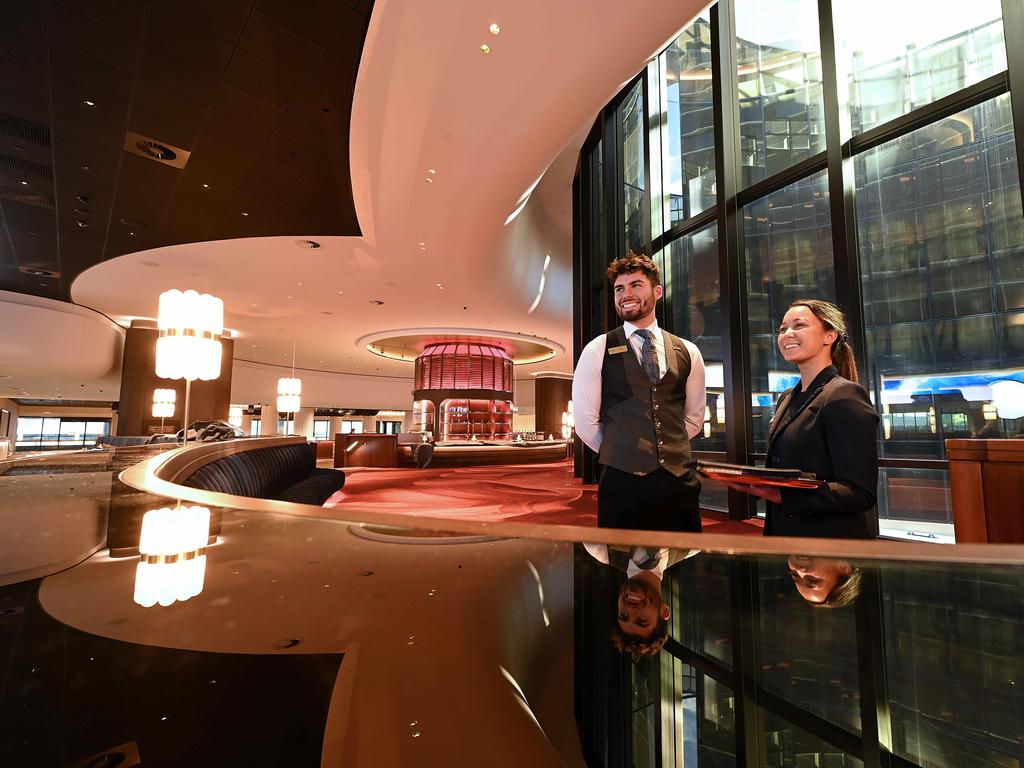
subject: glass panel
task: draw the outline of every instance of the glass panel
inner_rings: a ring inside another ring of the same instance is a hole
[[[723,329],[719,285],[719,270],[717,224],[708,227],[673,241],[669,246],[665,259],[666,272],[665,280],[672,313],[672,332],[694,343],[700,351],[705,363],[707,398],[705,416],[704,433],[693,440],[693,450],[712,451],[725,451],[725,407],[722,346]]]
[[[663,678],[663,707],[672,706],[672,717],[662,717],[662,746],[671,744],[675,751],[675,761],[662,760],[662,765],[695,766],[702,768],[716,768],[736,765],[735,698],[732,689],[713,679],[697,672],[692,666],[673,658]],[[667,682],[671,685],[670,691],[666,693],[664,689]]]
[[[864,763],[860,760],[789,722],[784,717],[767,710],[763,710],[764,722],[765,765],[774,767],[813,768],[861,768]]]
[[[846,67],[853,134],[857,134],[891,120],[1007,69],[1000,0],[980,0],[966,4],[958,0],[867,0],[860,3],[833,3],[837,56],[840,66]]]
[[[736,0],[737,35],[737,60],[739,87],[740,147],[743,187],[773,175],[825,149],[824,113],[816,0]]]
[[[43,419],[42,436],[40,447],[45,448],[55,448],[59,447],[61,419],[56,417],[48,417]]]
[[[314,423],[313,437],[317,440],[327,440],[328,436],[330,423],[329,420],[315,420]]]
[[[1021,766],[1020,724],[1024,722],[1024,691],[1020,690],[1024,674],[1024,602],[1021,598],[1022,579],[1019,570],[967,566],[903,565],[888,562],[882,566],[884,644],[887,650],[885,666],[894,752],[918,765],[969,766]]]
[[[637,253],[646,252],[646,243],[642,221],[643,202],[645,185],[644,140],[643,112],[644,108],[642,80],[638,80],[635,86],[626,97],[620,108],[621,131],[623,138],[623,170],[625,239],[626,247]]]
[[[669,591],[667,600],[671,607],[669,635],[686,648],[716,660],[726,667],[732,667],[732,657],[730,564],[722,559],[696,555],[682,560],[665,571],[664,582]]]
[[[17,427],[16,448],[24,449],[28,450],[37,448],[42,438],[43,419],[34,417],[20,417],[17,422]]]
[[[86,442],[90,443],[94,441],[96,437],[109,435],[110,422],[105,420],[99,421],[86,421],[85,432]]]
[[[84,438],[85,426],[85,421],[75,421],[61,420],[59,436],[59,445],[63,448],[69,448],[82,447]]]
[[[853,610],[820,610],[820,606],[840,603],[860,582],[860,570],[847,561],[828,558],[812,558],[794,554],[785,562],[763,564],[759,570],[762,687],[767,691],[782,697],[806,711],[856,733],[861,731],[855,618]]]
[[[855,157],[857,217],[871,389],[882,394],[883,433],[880,455],[892,457],[943,457],[946,437],[1010,437],[1024,432],[1024,348],[1019,330],[1024,322],[1024,232],[1009,95],[1001,96]]]
[[[252,419],[250,431],[250,435],[254,437],[261,435],[261,419]]]
[[[713,121],[713,102],[710,23],[705,16],[698,19],[677,38],[662,55],[664,66],[664,81],[665,129],[661,132],[664,174],[663,185],[663,223],[666,230],[678,222],[683,221],[715,205],[715,151]]]
[[[920,524],[924,523],[951,526],[953,522],[949,489],[948,472],[944,470],[910,469],[888,467],[880,469],[878,506],[879,518],[909,521],[913,524],[904,528],[913,538],[927,539],[952,533],[951,528]]]
[[[812,298],[833,300],[835,293],[827,178],[827,173],[823,171],[758,200],[743,210],[746,258],[748,300],[747,304],[750,340],[754,451],[766,451],[767,426],[774,412],[774,403],[779,393],[792,386],[799,379],[797,370],[781,358],[776,341],[776,329],[790,303],[798,299]]]

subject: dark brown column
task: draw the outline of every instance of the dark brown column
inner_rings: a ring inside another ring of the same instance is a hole
[[[547,377],[536,377],[535,386],[535,429],[538,433],[551,434],[557,439],[562,438],[562,413],[567,410],[569,401],[572,396],[572,380],[567,378]]]
[[[155,355],[158,333],[155,321],[132,321],[125,339],[120,397],[118,407],[117,434],[121,436],[130,435],[148,435],[161,431],[161,419],[152,417],[152,392],[159,387],[176,390],[175,416],[164,420],[163,432],[175,433],[182,427],[185,397],[185,381],[159,378],[155,372]],[[212,381],[193,381],[191,389],[189,421],[227,419],[229,414],[233,352],[233,339],[221,339],[223,352],[220,377]]]

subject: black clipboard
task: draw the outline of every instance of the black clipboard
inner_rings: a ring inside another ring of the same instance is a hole
[[[696,471],[704,477],[725,482],[734,482],[758,486],[813,489],[825,486],[826,482],[816,478],[814,474],[796,469],[771,468],[706,461],[698,461]]]

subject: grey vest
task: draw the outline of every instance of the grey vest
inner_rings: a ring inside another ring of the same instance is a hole
[[[620,326],[607,334],[605,354],[602,365],[601,419],[603,434],[599,455],[600,463],[632,474],[645,475],[662,467],[678,477],[685,474],[692,468],[692,457],[685,421],[685,385],[690,372],[690,357],[681,339],[663,331],[666,348],[667,372],[656,385],[650,383],[625,335],[624,328]]]

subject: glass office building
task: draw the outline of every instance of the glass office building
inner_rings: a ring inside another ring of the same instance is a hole
[[[582,151],[575,187],[576,346],[615,323],[603,276],[605,264],[628,249],[651,255],[662,270],[666,289],[659,316],[661,326],[698,344],[708,367],[708,399],[704,429],[694,448],[705,456],[739,462],[763,462],[768,424],[780,393],[797,381],[796,370],[780,359],[774,330],[793,299],[822,298],[837,302],[847,314],[860,375],[879,413],[880,515],[891,528],[922,533],[947,530],[951,520],[944,438],[1015,437],[1024,432],[1024,225],[1021,205],[1019,140],[1015,131],[1024,113],[1010,91],[1022,59],[1017,25],[1004,22],[1004,7],[1017,14],[1013,3],[833,3],[810,0],[729,0],[706,9],[601,112]],[[743,517],[755,509],[706,483],[704,501]]]

